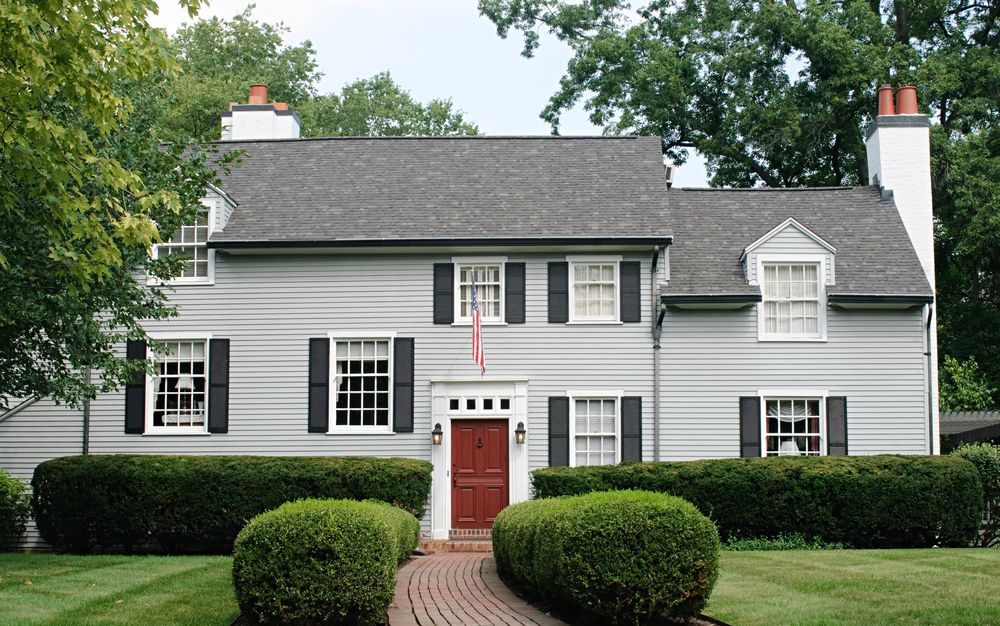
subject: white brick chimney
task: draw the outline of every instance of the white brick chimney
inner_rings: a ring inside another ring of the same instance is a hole
[[[885,85],[880,88],[878,117],[869,129],[866,141],[869,183],[892,192],[895,203],[930,284],[934,287],[934,236],[932,202],[929,133],[929,120],[927,115],[919,113],[915,87],[907,86],[898,88],[894,104],[892,87]]]
[[[222,140],[246,140],[299,138],[300,123],[296,114],[284,102],[267,102],[267,85],[252,83],[247,104],[232,103],[229,110],[222,113]]]
[[[919,113],[916,90],[913,86],[899,87],[894,96],[892,86],[884,85],[880,88],[878,114],[868,132],[866,140],[869,184],[880,186],[884,192],[890,191],[913,246],[932,289],[935,285],[934,238],[928,115]],[[938,363],[936,302],[925,306],[922,319],[926,365],[925,379],[927,406],[927,453],[940,454],[940,425],[938,401]]]

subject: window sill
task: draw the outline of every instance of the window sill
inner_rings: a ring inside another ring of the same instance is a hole
[[[324,435],[331,436],[339,436],[343,435],[358,436],[368,435],[371,436],[393,436],[397,434],[396,432],[389,430],[370,430],[348,429],[343,430],[327,431]]]
[[[505,322],[495,321],[481,321],[481,326],[505,326],[509,325]],[[471,327],[472,325],[471,319],[468,321],[463,321],[453,322],[450,326],[457,327]]]
[[[624,325],[624,322],[617,320],[571,320],[565,323],[568,325]]]
[[[196,281],[192,280],[176,280],[163,281],[150,278],[147,278],[146,284],[150,286],[166,286],[170,287],[185,286],[214,286],[215,282],[214,280],[200,280]]]
[[[758,342],[773,342],[796,343],[822,343],[828,341],[827,337],[810,337],[778,336],[776,337],[758,336]]]
[[[142,436],[161,437],[177,436],[190,437],[208,436],[212,434],[206,431],[183,431],[179,432],[161,431],[149,431],[142,433]]]

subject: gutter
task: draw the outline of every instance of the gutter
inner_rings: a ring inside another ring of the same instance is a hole
[[[208,249],[302,249],[319,248],[428,247],[455,246],[477,246],[488,247],[513,246],[600,245],[643,246],[666,246],[672,244],[672,235],[658,236],[596,236],[574,237],[564,236],[540,237],[494,237],[386,238],[314,240],[261,240],[207,241]]]
[[[665,313],[665,307],[657,304],[657,273],[660,250],[658,246],[654,248],[651,265],[650,282],[653,323],[652,333],[653,341],[653,426],[654,445],[653,461],[660,461],[660,397],[661,345],[662,325]]]
[[[828,294],[827,299],[829,303],[835,304],[839,303],[862,304],[879,304],[881,303],[923,305],[928,305],[934,303],[934,296],[930,295],[886,294]]]
[[[754,294],[679,294],[673,295],[665,294],[660,297],[661,303],[665,305],[704,304],[737,304],[744,303],[748,304],[757,303],[762,301],[762,295],[758,293]]]
[[[36,397],[32,397],[23,401],[14,407],[1,414],[0,415],[0,423],[5,421],[34,404],[40,399]]]
[[[927,320],[925,328],[926,346],[925,354],[927,366],[927,388],[928,410],[928,448],[929,454],[934,455],[934,422],[935,408],[933,368],[933,360],[935,357],[933,347],[932,326],[934,319],[934,314],[935,308],[928,302],[925,306]]]

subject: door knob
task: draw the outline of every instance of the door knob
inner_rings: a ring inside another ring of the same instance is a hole
[[[482,448],[484,444],[481,438],[478,438],[476,446],[478,448]]]

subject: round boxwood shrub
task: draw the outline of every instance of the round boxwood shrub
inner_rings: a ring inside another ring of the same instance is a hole
[[[567,611],[582,612],[607,624],[645,624],[668,618],[686,618],[696,615],[704,607],[718,576],[719,537],[714,525],[691,504],[677,497],[642,491],[621,491],[529,501],[508,507],[497,516],[493,529],[494,551],[500,575],[512,584]]]
[[[26,492],[26,488],[23,482],[6,474],[3,470],[0,470],[0,549],[13,548],[23,531],[29,510],[29,498]]]
[[[668,493],[689,501],[716,523],[723,539],[773,538],[792,534],[858,548],[894,548],[968,545],[975,535],[981,517],[983,490],[974,465],[956,456],[880,456],[738,458],[682,462],[630,463],[612,466],[544,468],[532,473],[535,497],[559,496],[598,491],[637,489]]]
[[[418,539],[419,525],[411,514],[381,502],[338,500],[300,500],[259,515],[250,521],[237,537],[233,551],[233,581],[237,601],[244,614],[262,624],[295,624],[310,625],[375,624],[383,617],[394,596],[396,564],[408,555]]]

